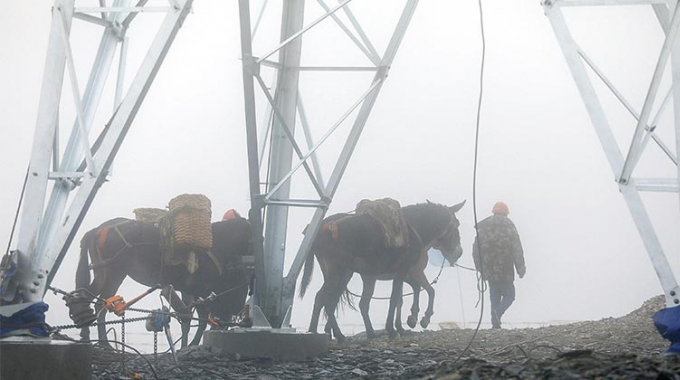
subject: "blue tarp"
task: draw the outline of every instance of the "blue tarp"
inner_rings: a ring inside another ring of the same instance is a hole
[[[30,335],[40,337],[45,337],[49,335],[49,331],[45,321],[45,313],[49,308],[47,304],[43,302],[38,302],[20,310],[8,317],[0,315],[0,338],[18,335]]]
[[[663,337],[671,342],[671,347],[665,352],[670,353],[680,354],[680,306],[662,309],[653,315],[653,320],[657,329],[662,336]]]

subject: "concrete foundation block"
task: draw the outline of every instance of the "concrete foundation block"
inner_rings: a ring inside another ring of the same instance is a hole
[[[0,340],[0,379],[5,380],[90,380],[92,375],[92,347],[88,344],[63,341],[30,339],[15,337]]]
[[[327,334],[301,333],[277,329],[265,330],[236,329],[227,331],[214,330],[206,331],[203,340],[205,346],[218,348],[226,354],[238,355],[243,358],[267,358],[275,360],[300,360],[325,354],[328,350],[329,339]]]

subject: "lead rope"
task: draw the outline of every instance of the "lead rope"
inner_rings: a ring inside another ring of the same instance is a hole
[[[433,285],[437,283],[439,278],[442,273],[444,265],[446,261],[444,258],[440,267],[439,272],[437,275],[430,284],[431,285]]]

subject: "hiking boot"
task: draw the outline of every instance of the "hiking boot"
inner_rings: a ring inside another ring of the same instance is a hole
[[[492,310],[491,312],[491,316],[492,328],[496,329],[500,329],[501,327],[501,323],[500,318],[495,310]]]

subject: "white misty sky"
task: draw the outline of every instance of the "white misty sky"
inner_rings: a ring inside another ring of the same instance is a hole
[[[478,218],[487,217],[494,202],[506,201],[525,248],[528,275],[517,283],[517,300],[504,319],[509,323],[596,319],[623,315],[662,289],[622,199],[549,23],[538,1],[484,0],[487,60],[480,138],[477,195]],[[229,207],[247,213],[249,204],[237,1],[197,0],[167,57],[117,157],[111,180],[101,189],[53,283],[70,291],[73,286],[79,239],[85,231],[117,216],[131,217],[136,207],[164,207],[171,198],[182,193],[204,193],[212,200],[214,221]],[[450,205],[467,198],[468,203],[459,214],[464,252],[460,263],[470,266],[473,237],[472,184],[474,132],[481,48],[477,1],[422,0],[328,213],[350,211],[360,199],[391,197],[406,205],[429,200]],[[31,148],[50,24],[51,0],[6,3],[0,16],[0,159],[5,168],[0,200],[0,242],[7,243]],[[565,12],[575,38],[639,111],[642,105],[663,36],[650,7],[593,8]],[[316,139],[368,88],[370,74],[302,73],[301,90]],[[434,321],[474,321],[478,314],[474,274],[446,267],[437,286]],[[364,65],[365,59],[329,19],[303,38],[303,64]],[[673,268],[680,267],[677,194],[643,194]],[[353,9],[381,54],[401,10],[393,1],[355,0]],[[100,28],[74,20],[72,42],[82,89],[101,33]],[[133,25],[126,81],[130,82],[161,19],[157,14],[141,14]],[[255,41],[256,56],[276,45],[279,31],[280,1],[272,1]],[[610,94],[600,91],[623,148],[627,148],[635,123]],[[307,327],[314,294],[322,282],[318,269],[307,298],[296,301],[292,323],[301,330]],[[292,260],[311,212],[307,210],[291,212],[287,260]],[[675,169],[653,147],[640,166],[654,175],[674,175]],[[348,129],[346,124],[320,153],[326,180]],[[70,88],[65,81],[60,122],[64,141],[74,117]],[[51,324],[68,323],[68,312],[59,297],[49,296]],[[108,118],[113,100],[111,91],[103,98],[91,140]],[[672,146],[671,109],[662,118],[657,132]],[[372,312],[374,326],[383,326],[387,304],[374,300]],[[294,176],[293,195],[311,196],[302,174]],[[361,324],[360,313],[348,310],[339,316],[342,324]],[[128,280],[120,293],[129,299],[144,289]],[[315,1],[307,1],[306,25],[322,12]],[[389,283],[379,284],[377,296],[388,295]],[[152,296],[143,306],[157,308],[158,300]],[[361,288],[357,277],[349,285],[355,293]],[[430,266],[427,277],[433,278],[439,269]],[[263,101],[259,99],[258,115],[264,114]],[[253,0],[253,13],[262,4]]]

